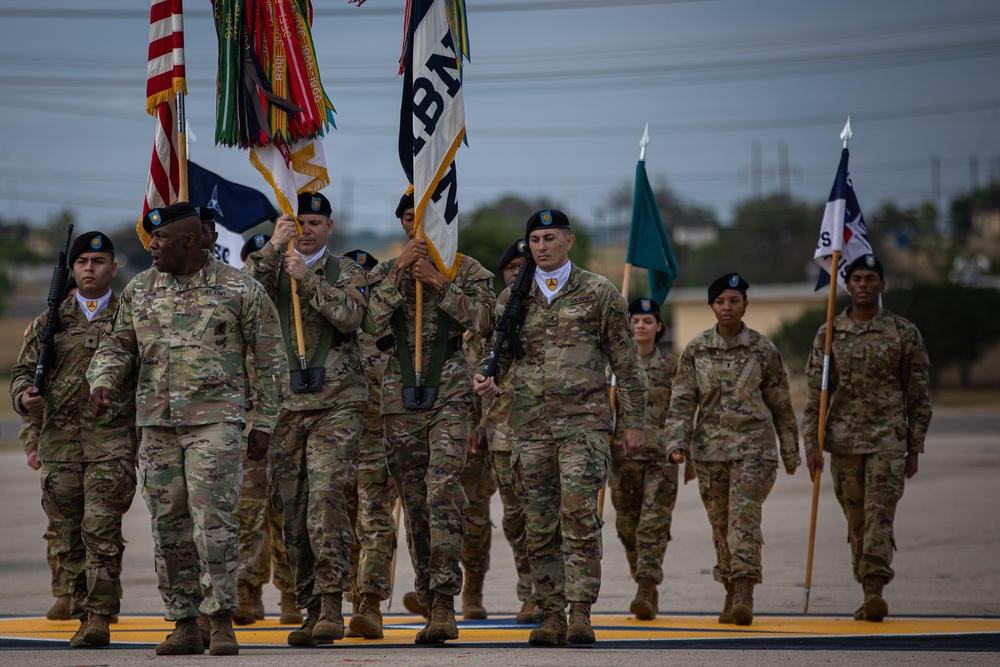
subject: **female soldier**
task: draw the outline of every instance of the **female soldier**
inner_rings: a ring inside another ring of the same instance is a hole
[[[693,338],[684,350],[674,382],[667,426],[668,449],[681,449],[694,461],[700,494],[709,516],[717,558],[714,577],[726,587],[726,600],[718,622],[750,625],[753,615],[753,587],[762,581],[761,556],[761,508],[777,476],[778,454],[774,439],[779,440],[781,459],[788,474],[793,474],[800,463],[797,425],[791,405],[788,382],[779,353],[771,341],[742,323],[748,304],[746,292],[750,285],[735,272],[716,279],[708,288],[708,301],[719,324]]]
[[[663,580],[663,561],[670,535],[671,519],[677,496],[678,467],[667,460],[663,428],[671,394],[671,386],[677,366],[677,358],[671,354],[661,352],[656,346],[665,334],[659,304],[651,298],[637,298],[630,302],[629,311],[635,331],[635,338],[649,382],[649,399],[645,413],[646,446],[629,456],[625,455],[621,443],[623,428],[623,412],[619,405],[609,479],[612,503],[616,512],[616,530],[625,550],[631,574],[638,585],[637,592],[629,610],[640,620],[652,620],[658,611],[658,586]]]

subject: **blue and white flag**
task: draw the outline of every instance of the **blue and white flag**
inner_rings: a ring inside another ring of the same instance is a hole
[[[403,67],[404,76],[399,129],[399,155],[404,172],[414,187],[415,230],[427,238],[430,255],[437,269],[452,280],[457,272],[458,221],[457,171],[454,157],[465,136],[465,119],[461,71],[445,0],[411,0],[409,4]]]
[[[215,215],[217,231],[219,235],[214,252],[216,258],[241,269],[240,252],[244,244],[242,232],[266,220],[277,220],[279,213],[266,195],[252,188],[228,181],[190,161],[188,161],[189,203],[211,209]]]
[[[816,291],[829,285],[833,251],[840,250],[837,271],[838,285],[846,290],[845,272],[848,265],[858,257],[873,252],[866,226],[853,186],[848,167],[849,151],[845,146],[842,153],[836,177],[824,212],[819,239],[813,258],[821,268],[816,287]]]

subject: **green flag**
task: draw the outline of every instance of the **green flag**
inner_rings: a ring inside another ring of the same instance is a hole
[[[634,266],[647,269],[650,289],[650,297],[662,305],[678,274],[676,261],[646,173],[644,159],[637,162],[631,227],[626,262]]]

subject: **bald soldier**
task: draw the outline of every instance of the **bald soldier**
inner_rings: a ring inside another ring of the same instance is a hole
[[[911,322],[881,307],[881,296],[886,286],[882,264],[873,254],[857,257],[847,268],[846,281],[852,304],[833,321],[832,347],[829,370],[829,409],[826,422],[824,448],[831,456],[831,471],[836,495],[847,520],[854,578],[863,586],[864,600],[853,616],[857,620],[881,622],[889,611],[882,590],[895,576],[891,566],[895,544],[893,529],[896,506],[903,493],[905,480],[916,475],[932,413],[929,391],[929,357],[920,333]],[[804,442],[810,471],[815,475],[823,468],[823,457],[818,451],[818,421],[826,330],[825,324],[817,332],[807,366],[808,398],[803,421]]]
[[[597,600],[601,581],[601,524],[598,514],[598,493],[607,477],[610,458],[608,443],[612,420],[605,368],[608,362],[620,381],[624,421],[623,450],[627,455],[645,445],[644,416],[647,399],[647,381],[638,352],[626,301],[607,278],[579,269],[568,258],[575,239],[567,216],[558,210],[542,210],[529,217],[525,232],[536,267],[520,337],[526,355],[518,361],[511,388],[515,397],[508,421],[513,439],[513,476],[525,509],[528,554],[534,583],[545,617],[529,638],[531,645],[588,644],[597,641],[590,620],[591,605]],[[490,399],[498,393],[494,377],[483,377],[484,359],[474,379],[477,394]],[[497,376],[501,384],[514,359],[509,346],[502,347]],[[511,293],[508,287],[497,302],[497,315],[502,314]],[[571,607],[568,627],[565,612],[567,601]]]
[[[34,391],[33,382],[48,313],[41,314],[29,327],[17,362],[11,370],[11,394],[16,409],[40,425],[36,456],[41,468],[42,504],[53,531],[52,549],[67,580],[73,615],[81,624],[70,643],[72,647],[107,646],[110,642],[109,621],[120,612],[120,574],[123,549],[122,516],[131,505],[136,483],[134,460],[137,444],[135,432],[135,387],[137,364],[126,363],[114,391],[115,409],[95,419],[85,405],[89,395],[86,372],[99,345],[109,337],[119,298],[110,287],[117,270],[114,243],[105,233],[96,231],[79,235],[70,248],[67,259],[79,291],[62,302],[55,337],[56,359],[40,395]]]
[[[175,630],[156,647],[156,655],[203,654],[205,647],[196,620],[202,612],[210,617],[210,653],[217,656],[239,654],[230,614],[237,608],[237,525],[232,516],[242,481],[242,431],[247,419],[248,364],[252,364],[252,394],[256,397],[254,424],[248,436],[247,455],[254,461],[265,457],[282,397],[278,376],[287,369],[275,308],[258,283],[240,271],[216,260],[201,249],[201,221],[195,206],[184,202],[149,211],[141,221],[149,236],[153,267],[137,275],[124,289],[112,332],[99,346],[88,371],[91,410],[98,415],[121,410],[114,391],[127,383],[127,371],[137,358],[140,365],[135,397],[142,437],[138,456],[141,487],[151,516],[158,587],[166,609],[166,619],[175,622]]]
[[[270,460],[273,481],[282,505],[286,552],[295,580],[298,607],[308,610],[304,624],[286,637],[289,645],[305,647],[331,643],[344,637],[343,592],[351,590],[350,551],[355,532],[347,510],[347,491],[356,484],[359,441],[368,396],[357,333],[368,304],[368,282],[362,269],[355,261],[332,254],[326,246],[333,229],[332,206],[322,193],[301,193],[296,204],[301,231],[291,215],[280,216],[271,239],[246,259],[246,270],[263,285],[277,306],[287,356],[292,370],[287,378],[288,391],[276,426]],[[305,357],[298,350],[293,299],[299,299]],[[291,279],[297,281],[297,296],[291,287]],[[293,242],[294,250],[284,252],[289,241]]]

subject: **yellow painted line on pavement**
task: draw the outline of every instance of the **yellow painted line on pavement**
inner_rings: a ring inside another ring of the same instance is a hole
[[[627,615],[597,615],[591,617],[599,641],[624,640],[759,639],[881,636],[959,635],[964,634],[1000,634],[1000,618],[968,618],[890,617],[881,623],[859,622],[847,617],[757,616],[751,626],[720,625],[714,616],[660,616],[652,621],[637,621]],[[0,618],[0,640],[50,640],[54,642],[68,642],[79,626],[79,621],[49,621],[42,617],[9,618]],[[512,616],[499,616],[486,621],[459,621],[460,639],[449,644],[477,643],[526,643],[532,626],[515,624]],[[173,623],[156,617],[122,616],[117,624],[111,626],[112,644],[153,644],[161,642],[173,628]],[[424,624],[423,618],[409,616],[385,616],[383,640],[344,639],[335,645],[412,644],[415,634]],[[265,646],[286,645],[287,634],[296,626],[280,625],[272,618],[235,629],[240,646]]]

